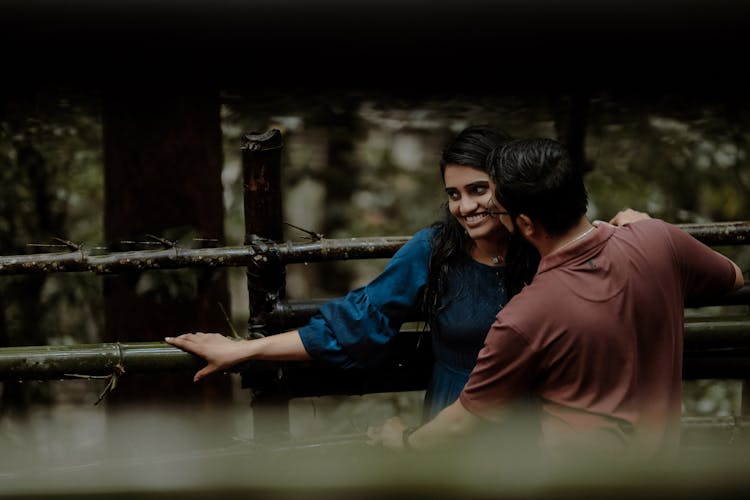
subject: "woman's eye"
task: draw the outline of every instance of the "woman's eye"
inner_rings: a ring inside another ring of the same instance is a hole
[[[459,200],[460,198],[460,197],[459,193],[455,192],[450,192],[446,194],[448,194],[448,198],[453,201]]]
[[[487,191],[487,187],[481,186],[477,186],[473,188],[473,194],[478,195],[482,195],[486,193]]]

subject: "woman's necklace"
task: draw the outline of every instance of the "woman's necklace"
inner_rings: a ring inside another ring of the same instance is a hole
[[[586,236],[596,228],[596,226],[592,225],[592,226],[581,233],[574,238],[556,249],[554,251],[558,251],[574,243],[575,242],[580,240]]]
[[[486,251],[480,247],[475,245],[471,252],[472,258],[478,261],[486,264],[488,260],[493,265],[505,265],[505,259],[502,253],[494,253],[498,251],[496,248],[494,252]]]

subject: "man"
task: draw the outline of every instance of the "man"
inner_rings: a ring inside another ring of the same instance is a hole
[[[548,139],[516,140],[502,148],[493,161],[492,171],[499,203],[497,215],[516,237],[523,237],[539,251],[541,259],[535,279],[505,307],[490,330],[474,371],[458,400],[418,430],[410,433],[398,419],[390,419],[382,429],[369,429],[373,440],[391,448],[426,448],[463,435],[487,421],[501,422],[510,406],[530,393],[541,403],[541,448],[552,455],[571,450],[594,449],[615,454],[628,449],[653,457],[676,449],[679,439],[684,308],[686,299],[723,294],[743,285],[742,271],[732,262],[672,225],[653,219],[617,227],[606,224],[593,225],[586,219],[587,197],[581,173],[573,166],[563,145]]]

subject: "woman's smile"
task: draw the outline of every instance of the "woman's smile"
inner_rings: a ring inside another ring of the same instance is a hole
[[[445,190],[448,197],[448,209],[466,231],[469,237],[474,240],[483,239],[495,239],[500,231],[504,229],[497,217],[493,217],[488,208],[491,204],[494,187],[487,173],[483,171],[472,167],[456,165],[448,165],[445,169],[444,174]]]
[[[490,214],[486,212],[481,213],[469,215],[470,216],[462,216],[467,225],[475,227],[481,224],[486,218],[490,216]]]

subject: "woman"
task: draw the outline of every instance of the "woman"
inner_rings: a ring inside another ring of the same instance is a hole
[[[318,359],[342,368],[373,365],[386,351],[386,346],[404,322],[421,312],[426,316],[430,329],[435,362],[426,397],[423,419],[431,419],[443,408],[455,401],[469,377],[486,334],[498,311],[534,276],[539,255],[529,246],[508,249],[509,235],[494,213],[492,201],[493,187],[484,166],[488,153],[509,141],[510,137],[502,131],[488,127],[478,126],[465,129],[444,150],[440,164],[447,196],[446,215],[443,221],[419,232],[396,253],[384,271],[365,287],[351,291],[347,296],[324,305],[305,327],[293,331],[252,340],[234,341],[218,334],[186,334],[165,341],[204,358],[209,364],[195,375],[194,380],[252,359],[286,361]]]
[[[377,362],[386,351],[385,346],[397,333],[404,322],[423,312],[430,327],[435,363],[425,402],[425,418],[430,418],[457,398],[473,367],[485,336],[497,313],[509,299],[509,290],[518,290],[533,274],[535,263],[533,259],[523,260],[527,268],[514,270],[515,282],[508,281],[505,262],[508,234],[497,218],[491,214],[492,185],[484,164],[488,154],[511,139],[505,132],[488,127],[479,126],[465,129],[444,150],[440,164],[447,196],[446,213],[443,221],[419,232],[396,253],[384,271],[369,284],[323,306],[307,325],[297,330],[254,340],[234,341],[217,334],[188,334],[166,339],[169,343],[205,358],[208,365],[194,375],[196,381],[211,373],[224,370],[238,363],[252,359],[292,361],[318,359],[343,368],[368,366]]]

